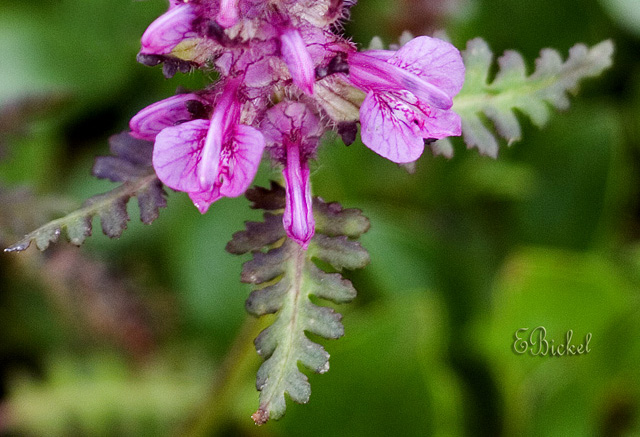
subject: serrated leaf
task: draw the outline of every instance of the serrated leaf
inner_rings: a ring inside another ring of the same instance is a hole
[[[257,186],[247,190],[244,196],[252,203],[250,208],[257,209],[261,209],[269,211],[284,209],[285,207],[285,189],[275,181],[270,181],[270,187],[269,189]]]
[[[368,252],[361,246],[359,242],[350,240],[346,236],[334,237],[330,237],[320,234],[312,239],[312,244],[310,248],[312,255],[328,263],[333,267],[338,270],[345,268],[353,270],[354,269],[362,268],[370,262],[370,258]]]
[[[314,216],[316,223],[316,229],[321,233],[330,236],[345,235],[349,237],[356,238],[368,231],[370,224],[369,220],[357,209],[343,209],[341,205],[337,202],[327,203],[320,198],[315,198],[313,204],[314,212]]]
[[[30,233],[13,245],[5,249],[5,252],[19,252],[27,249],[33,241],[40,250],[45,250],[52,243],[57,241],[63,232],[72,244],[81,245],[87,237],[92,234],[92,221],[95,216],[99,216],[103,232],[111,238],[118,238],[126,228],[129,217],[127,210],[128,201],[137,195],[140,209],[140,217],[144,224],[151,224],[158,216],[159,208],[166,206],[165,194],[161,183],[156,176],[151,163],[153,143],[132,138],[127,132],[110,137],[110,147],[115,156],[97,157],[93,170],[94,176],[124,183],[110,192],[90,197],[81,208],[61,218],[50,222]]]
[[[311,301],[311,295],[340,304],[355,299],[356,291],[350,282],[337,273],[327,273],[316,266],[313,260],[317,257],[338,270],[364,267],[369,260],[367,252],[354,240],[369,229],[369,221],[357,210],[343,209],[338,203],[326,203],[322,199],[314,198],[314,213],[317,226],[316,233],[307,250],[287,238],[282,225],[282,214],[265,213],[265,223],[246,222],[246,230],[235,234],[226,249],[237,254],[253,251],[253,259],[243,265],[242,281],[254,284],[254,289],[245,303],[247,311],[256,316],[276,313],[275,321],[255,339],[256,350],[265,360],[258,371],[256,385],[260,393],[260,407],[252,417],[257,424],[282,417],[286,409],[285,393],[295,402],[306,403],[309,399],[311,391],[307,376],[299,370],[299,364],[314,372],[323,373],[329,370],[329,355],[322,346],[313,342],[306,336],[306,332],[328,339],[337,339],[344,335],[342,316],[333,309],[317,305]],[[249,190],[247,196],[256,205],[272,210],[284,208],[284,189],[273,182],[270,189],[256,188]]]
[[[306,265],[310,262],[304,250],[291,240],[287,240],[282,247],[289,252],[286,272],[287,286],[270,293],[270,305],[273,309],[278,299],[277,320],[256,339],[255,345],[260,354],[266,358],[258,372],[257,387],[261,392],[259,411],[263,411],[256,423],[263,423],[270,418],[279,419],[286,410],[285,393],[298,403],[306,403],[311,393],[307,377],[298,368],[299,361],[314,372],[323,372],[328,370],[328,355],[322,346],[312,343],[303,332],[308,331],[327,338],[337,338],[343,334],[342,324],[338,318],[314,305],[309,299],[308,275]],[[256,290],[248,300],[255,301],[260,295],[264,295],[264,290]],[[308,359],[311,357],[322,357],[322,359]]]
[[[498,60],[498,71],[493,81],[489,82],[490,71],[493,63],[493,54],[484,40],[478,38],[468,42],[467,47],[463,54],[466,71],[464,87],[454,99],[453,109],[462,119],[462,132],[464,140],[468,147],[477,147],[480,153],[494,157],[498,154],[499,143],[498,137],[504,138],[510,144],[521,139],[520,123],[514,113],[515,108],[529,117],[539,127],[543,127],[547,122],[551,114],[551,108],[564,109],[569,107],[568,93],[576,93],[580,81],[597,76],[612,65],[614,46],[610,40],[604,41],[591,48],[579,43],[570,49],[568,58],[565,62],[556,50],[544,49],[537,60],[534,73],[527,77],[526,65],[521,55],[513,51],[507,51]],[[432,147],[434,153],[449,154],[451,150],[450,146],[439,141]]]
[[[283,299],[290,285],[287,279],[283,279],[275,284],[261,289],[255,290],[246,301],[245,305],[247,312],[253,315],[258,316],[275,313],[281,309]]]
[[[159,217],[159,209],[166,206],[166,194],[163,188],[163,184],[157,179],[142,188],[137,192],[138,203],[141,221],[145,224],[150,224]]]
[[[66,227],[67,237],[72,244],[77,245],[81,245],[85,238],[91,235],[92,231],[91,218],[84,216],[69,220]]]
[[[443,156],[449,159],[453,157],[454,151],[453,146],[449,138],[444,138],[429,144],[429,147],[435,156]]]
[[[98,209],[97,213],[100,218],[102,230],[104,234],[112,238],[119,238],[127,226],[127,223],[130,219],[127,210],[127,203],[129,199],[120,197],[111,202],[106,203],[104,207]],[[99,201],[103,200],[103,196],[99,196],[97,200]]]
[[[237,232],[232,236],[232,240],[226,245],[226,250],[233,254],[242,254],[253,251],[259,250],[264,247],[272,244],[285,237],[286,233],[282,225],[282,215],[277,215],[266,213],[264,215],[264,222],[245,222],[246,230]]]
[[[310,294],[322,299],[329,300],[335,303],[345,303],[349,302],[355,298],[357,293],[350,281],[343,279],[339,273],[329,274],[321,270],[313,264],[309,266],[310,283],[311,289]]]
[[[34,240],[39,250],[43,250],[47,249],[50,243],[55,243],[58,239],[60,235],[60,228],[48,228],[50,229],[45,229],[39,234],[35,236]]]
[[[242,274],[242,282],[248,283],[259,284],[267,282],[281,275],[285,272],[284,265],[290,255],[291,255],[286,246],[271,250],[265,254],[258,252],[254,253],[253,259],[245,263]]]

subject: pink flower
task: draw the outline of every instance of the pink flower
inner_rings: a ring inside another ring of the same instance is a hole
[[[320,138],[325,131],[335,129],[347,145],[355,140],[359,118],[363,143],[382,156],[399,163],[412,162],[423,153],[425,140],[461,134],[461,118],[451,110],[453,98],[462,88],[464,68],[459,52],[449,43],[428,37],[415,38],[397,51],[375,50],[358,53],[354,45],[337,32],[340,20],[346,17],[355,0],[331,0],[311,1],[285,0],[273,3],[262,0],[170,0],[169,10],[150,25],[143,35],[139,62],[151,66],[163,63],[164,76],[171,77],[177,71],[188,72],[192,68],[217,69],[220,83],[198,92],[171,97],[141,110],[130,122],[132,136],[154,141],[153,164],[159,179],[170,188],[188,193],[197,208],[203,213],[219,198],[240,196],[255,176],[265,147],[275,163],[282,165],[287,192],[283,222],[287,235],[306,249],[315,232],[311,192],[309,161],[314,157]]]
[[[195,120],[163,129],[156,137],[153,155],[153,166],[160,180],[166,185],[176,190],[187,192],[194,203],[201,213],[205,213],[213,202],[222,197],[236,197],[244,193],[254,178],[260,162],[265,144],[263,135],[254,128],[240,123],[241,105],[237,97],[237,91],[240,84],[239,79],[230,79],[218,99],[211,120]]]
[[[198,13],[195,8],[191,3],[181,3],[178,5],[171,5],[168,11],[153,22],[144,33],[141,39],[141,47],[140,54],[145,55],[167,55],[181,42],[186,39],[193,38],[198,36],[193,27],[193,23],[198,17]]]
[[[141,110],[131,119],[129,124],[131,131],[131,135],[136,138],[149,141],[153,141],[158,133],[164,129],[196,118],[200,118],[204,114],[207,103],[205,99],[194,93],[188,93],[186,94],[179,94],[155,103]]]
[[[424,149],[424,139],[437,139],[461,134],[461,121],[459,116],[451,110],[452,100],[462,87],[464,79],[464,66],[459,51],[448,42],[423,36],[412,40],[395,52],[380,50],[349,54],[349,79],[352,84],[368,93],[360,109],[361,135],[363,143],[380,155],[394,162],[405,163],[414,161],[420,157]]]
[[[269,110],[262,128],[268,147],[273,157],[284,164],[283,173],[286,186],[286,204],[283,219],[283,224],[288,236],[305,249],[315,232],[315,221],[313,216],[309,166],[308,162],[315,152],[320,138],[324,130],[318,119],[305,104],[294,102],[282,102]]]

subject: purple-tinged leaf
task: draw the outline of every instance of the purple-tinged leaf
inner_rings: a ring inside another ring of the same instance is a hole
[[[326,204],[321,198],[313,199],[316,220],[321,224],[307,250],[286,237],[280,215],[265,214],[265,223],[246,223],[247,229],[235,234],[226,249],[233,253],[253,252],[253,259],[243,265],[242,281],[253,284],[253,290],[246,302],[246,311],[257,316],[275,314],[275,322],[259,334],[255,341],[257,353],[265,359],[257,373],[256,386],[260,392],[260,406],[252,417],[257,424],[282,417],[286,409],[286,393],[294,402],[307,403],[311,392],[307,376],[300,371],[299,364],[317,373],[324,373],[329,370],[329,355],[323,347],[313,342],[306,336],[306,332],[333,340],[345,334],[341,320],[342,316],[332,309],[316,305],[310,299],[311,295],[338,303],[350,302],[357,294],[350,282],[337,273],[326,273],[315,265],[314,257],[321,259],[338,269],[364,267],[369,258],[360,245],[351,239],[358,237],[369,228],[369,221],[357,210],[345,210],[337,203]],[[247,191],[247,197],[257,206],[263,205],[271,210],[283,206],[284,191],[272,181],[271,190],[256,188]],[[326,229],[332,236],[322,235]]]
[[[249,189],[245,193],[246,198],[252,203],[250,208],[257,209],[263,209],[269,211],[285,209],[286,198],[285,200],[285,189],[276,182],[271,180],[269,189],[257,186]]]
[[[165,192],[150,163],[152,143],[133,138],[127,132],[110,137],[111,149],[116,156],[98,157],[92,172],[98,177],[124,183],[111,191],[88,198],[81,208],[61,218],[52,221],[30,233],[13,245],[5,249],[6,252],[19,252],[27,249],[33,241],[40,250],[45,250],[51,243],[56,242],[63,233],[72,244],[81,245],[87,237],[92,234],[92,219],[99,215],[103,232],[111,238],[118,238],[127,227],[129,216],[127,212],[127,203],[133,197],[138,197],[142,223],[150,224],[158,217],[159,209],[166,206]]]
[[[265,222],[245,222],[246,230],[234,233],[232,240],[227,243],[226,250],[231,253],[238,255],[259,250],[267,246],[272,245],[286,236],[285,230],[282,225],[282,216],[265,213],[264,216]]]

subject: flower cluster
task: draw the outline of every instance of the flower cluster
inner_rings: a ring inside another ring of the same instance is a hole
[[[462,88],[464,68],[459,51],[445,41],[423,36],[413,39],[397,50],[370,50],[361,52],[340,34],[340,23],[347,17],[356,0],[171,0],[168,11],[151,24],[142,37],[138,60],[145,65],[163,64],[163,72],[167,76],[197,68],[218,70],[219,79],[204,90],[179,94],[145,108],[131,119],[130,128],[134,137],[154,141],[153,164],[159,179],[172,189],[187,192],[202,214],[219,198],[239,196],[249,187],[265,152],[282,169],[287,193],[283,223],[288,236],[305,248],[314,234],[309,162],[314,159],[320,139],[326,131],[335,130],[347,145],[354,141],[360,124],[362,142],[373,151],[396,163],[408,163],[420,158],[426,141],[460,134],[461,124],[459,116],[451,110],[452,99]]]

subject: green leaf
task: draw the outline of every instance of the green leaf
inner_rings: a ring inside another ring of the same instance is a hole
[[[565,109],[569,107],[568,92],[577,93],[578,84],[584,79],[598,76],[612,65],[613,44],[610,40],[604,41],[591,48],[579,43],[570,49],[568,58],[564,63],[558,51],[550,49],[544,49],[537,60],[535,72],[528,76],[525,62],[521,55],[514,51],[508,51],[498,59],[498,71],[493,81],[489,82],[494,56],[484,39],[477,38],[469,41],[463,55],[466,68],[465,86],[454,100],[453,110],[461,116],[463,138],[468,147],[477,147],[480,153],[495,157],[498,153],[498,136],[504,138],[510,144],[521,139],[521,125],[513,110],[517,110],[525,114],[539,127],[543,127],[551,115],[551,108]],[[451,150],[450,143],[435,142],[432,148],[434,152],[450,156]]]
[[[316,373],[324,373],[329,370],[329,355],[322,346],[311,341],[306,332],[328,339],[339,339],[344,333],[341,316],[331,308],[319,306],[312,302],[311,296],[337,303],[345,303],[355,298],[356,291],[350,282],[337,273],[326,273],[315,264],[315,259],[325,262],[337,270],[363,268],[369,261],[369,254],[354,240],[369,229],[369,222],[358,210],[344,209],[336,203],[326,203],[317,197],[314,201],[314,214],[317,225],[316,234],[306,250],[293,241],[286,238],[282,223],[282,214],[266,213],[264,223],[248,222],[245,231],[237,232],[227,247],[228,252],[239,254],[253,251],[253,259],[243,264],[242,281],[254,284],[254,290],[246,301],[246,310],[257,317],[275,313],[275,321],[255,339],[256,351],[266,360],[258,371],[256,385],[260,392],[260,405],[253,418],[258,425],[282,417],[286,409],[286,394],[297,403],[308,403],[311,391],[307,376],[299,370],[299,364]],[[270,189],[250,189],[247,196],[254,204],[273,211],[284,207],[284,189],[273,183]]]
[[[130,219],[127,212],[127,203],[133,197],[138,197],[141,219],[146,225],[151,223],[158,217],[159,208],[167,206],[163,188],[154,171],[151,163],[152,143],[135,139],[126,132],[110,138],[110,147],[115,156],[97,157],[92,173],[97,177],[124,183],[111,191],[88,198],[81,208],[61,218],[50,222],[28,234],[22,239],[4,250],[7,252],[19,252],[25,250],[34,242],[39,250],[46,250],[51,243],[55,243],[63,232],[72,244],[81,245],[87,237],[92,234],[92,219],[97,215],[100,219],[103,232],[111,238],[118,238],[126,228]]]

